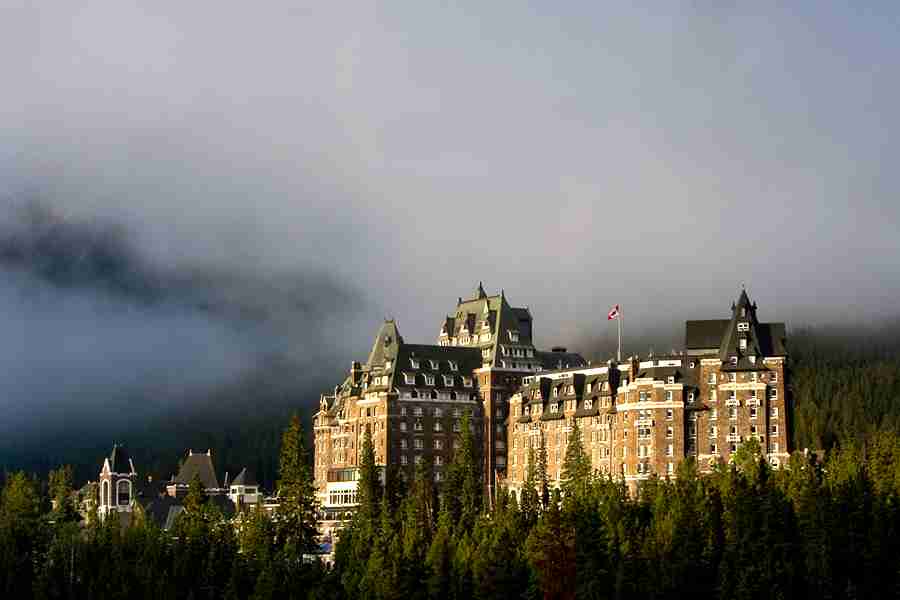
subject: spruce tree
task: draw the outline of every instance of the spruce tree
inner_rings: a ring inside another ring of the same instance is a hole
[[[546,508],[550,500],[548,465],[548,460],[546,440],[542,432],[540,439],[540,444],[538,453],[536,459],[536,474],[539,495],[542,507]]]
[[[359,515],[365,519],[374,520],[378,513],[382,492],[382,486],[379,471],[376,465],[374,449],[370,430],[367,426],[364,431],[363,440],[360,450],[359,467],[359,477],[357,486],[358,510]]]
[[[277,525],[279,542],[283,545],[285,556],[292,566],[299,564],[302,555],[315,550],[317,533],[316,527],[317,507],[314,483],[310,467],[309,457],[305,444],[302,422],[296,413],[283,433],[279,465],[278,495],[279,501]]]
[[[590,483],[592,472],[592,467],[590,459],[585,452],[578,419],[575,419],[569,436],[562,471],[562,487],[567,497],[584,492]]]

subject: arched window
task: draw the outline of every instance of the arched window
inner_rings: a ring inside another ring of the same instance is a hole
[[[130,504],[131,498],[131,482],[128,480],[119,480],[117,483],[117,504],[121,506],[126,506]]]
[[[101,489],[100,500],[101,506],[110,506],[110,483],[107,479],[101,482]]]

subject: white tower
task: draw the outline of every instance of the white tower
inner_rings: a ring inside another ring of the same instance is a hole
[[[99,477],[99,500],[98,509],[101,519],[112,513],[131,513],[134,500],[134,485],[137,474],[132,461],[125,447],[115,444],[109,457],[105,458]]]

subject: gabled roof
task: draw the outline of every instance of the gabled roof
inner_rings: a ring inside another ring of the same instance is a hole
[[[181,467],[178,474],[175,478],[175,483],[185,485],[189,485],[195,476],[199,477],[200,481],[205,489],[219,489],[219,483],[214,470],[210,452],[204,453],[193,453],[193,451],[189,451],[189,455]]]
[[[241,471],[234,479],[231,483],[231,485],[238,486],[254,486],[258,485],[254,475],[245,466]]]
[[[372,347],[366,364],[370,367],[384,364],[385,360],[396,358],[397,348],[403,341],[395,321],[391,319],[385,321],[380,328]]]

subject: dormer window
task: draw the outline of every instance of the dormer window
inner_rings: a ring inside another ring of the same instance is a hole
[[[737,325],[737,330],[740,332],[748,332],[749,330],[749,323],[747,322],[739,322]]]
[[[432,386],[435,385],[435,379],[434,375],[430,374],[425,374],[426,385]]]
[[[393,365],[393,361],[391,360],[386,360],[385,363],[384,368],[385,370],[389,370],[392,369]]]
[[[738,361],[738,357],[736,356],[731,356],[730,358],[730,362],[732,366],[736,366]]]
[[[554,387],[553,389],[552,396],[554,397],[558,397],[559,395],[559,389],[558,387]]]
[[[667,379],[667,384],[674,384],[675,382],[675,377],[673,376],[668,376]]]
[[[554,403],[556,402],[550,404],[550,413],[557,413],[558,411],[558,403]]]
[[[449,387],[453,387],[454,385],[454,377],[449,375],[445,375],[443,376],[444,386]]]
[[[415,369],[419,369],[420,367],[420,360],[411,358],[410,360],[411,368]]]
[[[458,363],[455,361],[450,360],[452,361],[448,361],[449,366],[452,371],[458,371]]]
[[[463,378],[464,386],[466,387],[470,387],[473,385],[473,381],[471,377],[465,377]]]
[[[403,373],[404,379],[404,383],[408,385],[415,385],[415,373],[409,373],[405,372]]]
[[[510,342],[517,343],[518,343],[519,339],[519,332],[517,331],[512,330],[508,330],[508,335]]]
[[[592,409],[592,399],[588,398],[584,400],[584,402],[583,406],[585,410],[589,410]]]
[[[745,337],[741,337],[739,341],[739,347],[742,351],[747,349],[747,340]]]
[[[430,368],[433,370],[438,370],[439,366],[439,365],[438,361],[434,360],[429,360]]]

